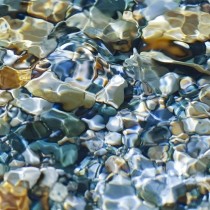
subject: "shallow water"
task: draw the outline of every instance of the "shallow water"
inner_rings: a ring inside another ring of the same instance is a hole
[[[191,209],[205,210],[210,209],[210,118],[210,2],[205,0],[104,0],[50,0],[22,1],[0,0],[0,210],[155,210],[182,210]]]

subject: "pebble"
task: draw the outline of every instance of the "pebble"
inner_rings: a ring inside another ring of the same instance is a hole
[[[85,123],[72,114],[58,110],[54,108],[50,110],[42,113],[41,116],[41,120],[46,124],[48,128],[54,131],[61,129],[67,137],[72,137],[80,135],[85,129]]]
[[[112,117],[110,117],[108,123],[106,124],[106,128],[110,131],[115,132],[119,132],[123,130],[123,122],[122,118],[118,115]]]
[[[179,90],[179,82],[180,78],[178,74],[170,72],[170,73],[165,74],[165,75],[160,78],[160,89],[162,93],[163,96],[168,96],[174,93]]]
[[[205,85],[207,86],[203,87],[199,93],[199,100],[204,103],[210,106],[210,99],[209,101],[210,95],[209,97],[210,91],[210,85]]]
[[[105,136],[105,143],[106,143],[112,146],[120,146],[122,143],[122,135],[120,133],[116,132],[108,132]]]
[[[127,86],[127,83],[124,78],[119,75],[115,75],[109,82],[104,89],[102,89],[98,94],[97,92],[96,101],[105,103],[110,105],[117,109],[118,109],[123,102],[124,100],[124,90]]]
[[[35,185],[39,178],[41,174],[40,170],[38,168],[32,167],[23,167],[15,170],[11,170],[4,175],[4,181],[7,181],[13,184],[14,185],[18,184],[21,181],[27,181],[29,185],[29,188],[31,188]]]
[[[104,129],[105,127],[104,120],[102,116],[100,115],[95,115],[93,118],[89,119],[82,118],[83,121],[86,122],[89,128],[90,129],[94,131],[98,131]]]
[[[49,198],[54,201],[59,202],[65,201],[63,200],[67,197],[68,193],[67,187],[66,187],[62,184],[58,182],[56,182],[52,188],[49,194]]]
[[[54,187],[53,186],[56,182],[58,178],[58,173],[54,167],[45,167],[47,168],[43,168],[40,170],[42,177],[42,178],[40,182],[40,186],[46,186],[50,188]]]

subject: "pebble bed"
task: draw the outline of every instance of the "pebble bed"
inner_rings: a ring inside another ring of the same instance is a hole
[[[16,1],[9,0],[0,0],[0,210],[210,210],[210,1],[206,0],[57,0]]]

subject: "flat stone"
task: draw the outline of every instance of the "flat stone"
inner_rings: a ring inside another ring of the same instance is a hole
[[[32,167],[23,167],[15,170],[11,170],[7,173],[4,176],[4,181],[7,181],[15,185],[19,183],[21,181],[27,181],[29,185],[29,188],[31,188],[35,185],[39,178],[41,174],[40,170],[38,168]]]

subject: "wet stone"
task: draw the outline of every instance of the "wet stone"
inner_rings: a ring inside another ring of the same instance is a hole
[[[35,185],[41,174],[39,169],[34,167],[25,167],[18,169],[9,171],[9,172],[5,174],[4,179],[4,180],[9,182],[13,184],[14,185],[18,184],[21,181],[27,181],[29,185],[29,188],[31,188]]]
[[[40,139],[43,139],[49,137],[49,136],[51,132],[47,126],[43,123],[40,121],[36,121],[31,123],[26,124],[26,126],[24,126],[21,128],[21,132],[20,132],[23,137],[27,140],[31,142],[32,141]]]
[[[51,109],[51,110],[44,112],[41,115],[41,120],[46,124],[48,128],[54,131],[61,129],[65,134],[68,137],[72,137],[80,135],[85,129],[85,124],[75,116],[73,114],[65,112],[55,109]]]
[[[62,184],[57,182],[56,184],[55,182],[55,184],[50,192],[49,196],[50,198],[51,199],[58,202],[61,202],[67,197],[68,193],[67,188]]]
[[[30,144],[29,146],[31,150],[37,153],[38,152],[40,152],[46,155],[49,154],[49,155],[52,154],[54,155],[56,161],[60,163],[63,167],[66,167],[75,163],[77,159],[78,155],[78,149],[76,145],[72,144],[67,144],[60,146],[56,143],[52,143],[46,142],[42,140],[40,140]]]

